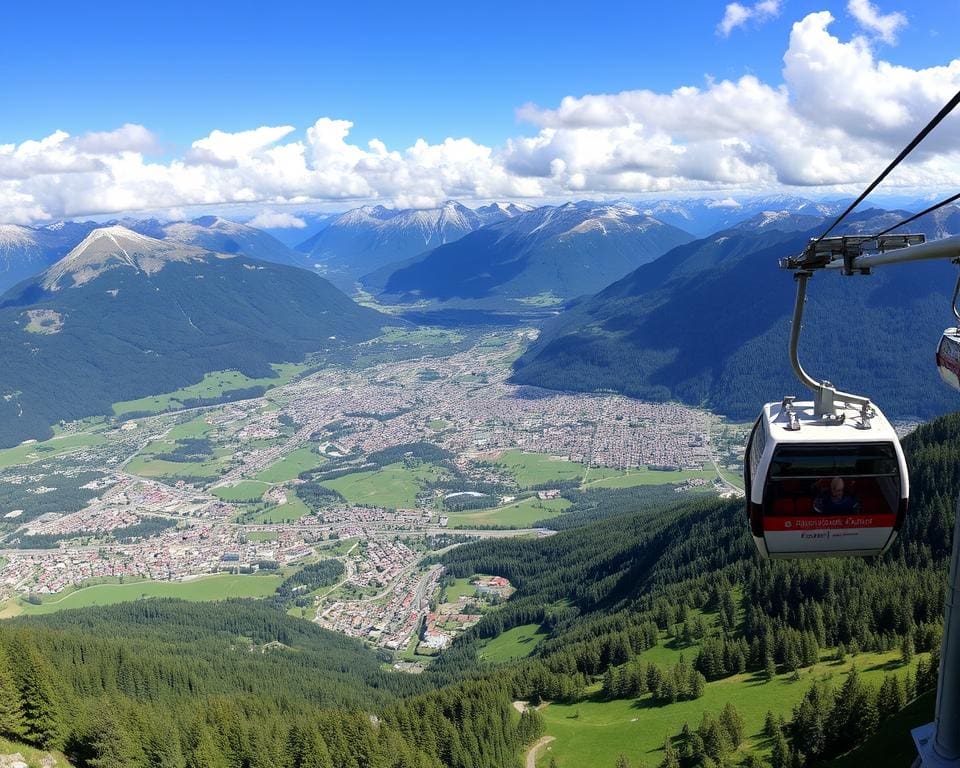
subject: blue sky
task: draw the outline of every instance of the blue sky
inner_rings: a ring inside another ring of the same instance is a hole
[[[857,58],[859,40],[870,55],[876,93],[846,92],[838,79],[829,95],[811,84],[810,70],[785,85],[808,134],[817,128],[816,105],[800,97],[868,103],[882,94],[883,61],[916,73],[917,82],[935,83],[925,103],[905,91],[891,97],[908,115],[886,134],[857,136],[850,110],[823,128],[839,130],[878,158],[933,110],[955,75],[933,72],[957,55],[953,31],[960,16],[960,0],[930,2],[761,0],[740,5],[750,17],[724,35],[717,29],[729,3],[701,0],[681,3],[343,3],[339,4],[214,2],[14,4],[2,9],[6,33],[0,59],[0,145],[14,145],[21,156],[4,191],[3,150],[0,146],[0,218],[18,221],[131,207],[193,205],[202,197],[200,180],[170,165],[182,161],[192,168],[262,167],[271,147],[300,141],[311,180],[298,195],[298,171],[289,165],[262,184],[248,173],[225,181],[211,170],[205,183],[229,183],[224,202],[274,202],[376,199],[418,205],[449,194],[477,198],[597,195],[794,185],[838,188],[848,177],[791,166],[785,141],[732,126],[694,140],[676,125],[656,125],[656,105],[613,104],[616,93],[645,90],[666,96],[684,85],[710,91],[713,83],[731,81],[748,109],[766,109],[769,122],[777,108],[776,89],[785,87],[784,56],[804,43],[794,26],[817,12],[830,11],[834,21],[807,25],[807,40],[826,30],[838,51],[828,66]],[[390,152],[406,153],[418,138],[434,149],[450,136],[471,143],[418,158],[378,170],[383,177],[409,174],[407,187],[356,177],[370,162],[352,149],[379,138]],[[582,119],[553,114],[565,97],[610,96],[606,109],[626,110],[633,133],[626,139],[606,116],[583,133]],[[216,132],[241,135],[263,126],[291,126],[262,142],[242,139],[244,158],[218,134],[216,149],[199,153],[193,143]],[[62,177],[51,181],[50,173],[101,174],[99,196],[64,200]],[[71,144],[91,132],[110,132],[130,124],[143,134],[135,141],[100,137],[114,148],[97,153]],[[850,13],[855,2],[877,15],[903,14],[889,41]],[[820,158],[822,168],[848,168],[852,185],[867,165],[836,136],[837,156]],[[323,155],[306,132],[321,117],[353,125],[329,128]],[[768,91],[758,103],[739,80],[750,74]],[[610,144],[603,160],[584,158],[591,140]],[[142,168],[118,164],[121,150],[142,153]],[[737,145],[724,166],[709,167],[708,156],[727,149]],[[31,144],[63,130],[53,150]],[[712,104],[691,105],[691,120],[723,96],[718,90]],[[140,187],[108,198],[136,175]],[[425,182],[426,167],[445,169]],[[544,112],[517,111],[531,103]]]
[[[830,9],[837,18],[834,31],[845,37],[856,27],[841,3],[786,1],[779,16],[763,24],[746,24],[724,39],[715,32],[724,11],[723,2],[627,3],[540,2],[458,3],[319,3],[314,1],[271,4],[238,2],[60,4],[53,14],[46,4],[14,3],[4,8],[4,25],[8,30],[0,56],[0,103],[5,104],[0,140],[17,142],[63,129],[71,133],[109,130],[129,121],[147,126],[164,141],[184,145],[215,128],[229,131],[274,124],[310,125],[320,115],[353,120],[356,140],[379,137],[391,146],[463,136],[493,145],[519,132],[514,110],[527,102],[553,107],[564,96],[648,88],[659,91],[703,83],[705,77],[734,78],[753,72],[766,82],[778,82],[790,24],[810,11]],[[912,2],[896,51],[896,61],[916,67],[944,63],[957,53],[952,31],[960,18],[960,2]]]

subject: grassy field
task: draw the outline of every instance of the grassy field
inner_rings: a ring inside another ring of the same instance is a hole
[[[463,512],[449,515],[449,528],[465,528],[489,526],[528,527],[536,521],[558,516],[571,504],[566,498],[542,500],[535,497],[529,497],[502,507],[491,509]]]
[[[546,632],[542,631],[539,624],[529,624],[515,627],[501,634],[481,647],[478,652],[479,657],[485,661],[495,663],[504,663],[529,656],[535,649],[539,642],[546,636]],[[590,765],[589,761],[579,765]],[[548,729],[547,733],[551,733]]]
[[[423,481],[436,479],[444,474],[443,470],[430,464],[422,464],[412,468],[408,468],[398,462],[377,470],[352,473],[336,479],[324,481],[323,485],[339,492],[352,504],[375,506],[390,508],[415,508],[417,495]]]
[[[121,417],[127,413],[140,412],[158,413],[171,410],[176,410],[183,407],[183,401],[198,398],[213,398],[220,397],[227,391],[258,386],[270,388],[287,383],[298,373],[306,367],[302,364],[284,363],[270,366],[277,373],[276,377],[251,378],[237,371],[223,371],[207,373],[200,382],[168,393],[115,403],[113,407],[114,414]]]
[[[457,578],[452,585],[446,587],[444,594],[444,602],[449,603],[455,603],[460,596],[469,597],[473,597],[476,592],[476,587],[469,582],[473,579],[478,577],[476,575],[469,578]]]
[[[310,514],[310,510],[302,500],[288,490],[286,503],[264,510],[246,521],[252,523],[280,523],[299,520],[303,516]]]
[[[799,681],[791,680],[792,673],[779,675],[769,683],[751,672],[707,684],[704,696],[697,700],[657,706],[648,699],[607,701],[590,700],[568,705],[553,703],[542,710],[546,724],[546,733],[556,739],[541,756],[537,766],[546,768],[552,755],[560,768],[586,765],[613,766],[622,752],[634,764],[657,765],[662,758],[662,746],[666,737],[677,735],[686,721],[695,729],[704,711],[718,713],[728,701],[733,703],[744,719],[748,741],[745,748],[763,748],[762,730],[766,711],[772,711],[790,718],[793,707],[798,704],[816,678],[840,685],[854,662],[865,681],[878,686],[883,676],[893,670],[904,676],[907,668],[900,665],[898,651],[884,654],[862,654],[843,663],[825,661],[801,671]],[[684,656],[691,662],[697,650],[689,648]],[[651,654],[645,653],[641,657],[655,660]]]
[[[286,456],[267,467],[256,476],[257,480],[268,483],[283,483],[297,478],[302,472],[314,469],[324,463],[325,459],[308,447],[304,447],[295,450]]]
[[[425,327],[410,329],[397,326],[387,326],[382,329],[382,335],[368,343],[407,343],[428,346],[437,346],[456,343],[466,338],[456,331],[440,328],[433,328]]]
[[[206,438],[214,431],[214,427],[206,422],[206,416],[202,414],[190,420],[174,426],[168,431],[165,439],[171,441],[193,438]]]
[[[184,476],[205,478],[209,480],[215,480],[231,460],[232,451],[225,447],[215,449],[210,457],[198,462],[176,462],[156,458],[158,454],[174,452],[177,440],[208,437],[213,427],[206,423],[204,415],[195,418],[172,427],[162,439],[152,441],[127,463],[125,468],[127,472],[149,478],[158,477]]]
[[[256,501],[271,487],[269,483],[245,480],[233,485],[218,487],[211,490],[212,494],[225,501],[232,502]]]
[[[574,480],[582,478],[587,470],[582,464],[538,453],[530,453],[517,450],[505,451],[495,462],[504,465],[509,472],[513,474],[520,488],[528,488],[532,486],[564,480]]]
[[[61,598],[54,597],[38,606],[23,602],[18,604],[19,612],[26,615],[46,614],[62,610],[133,601],[146,597],[168,597],[194,601],[214,601],[237,597],[264,597],[273,593],[283,579],[276,575],[243,575],[217,574],[183,582],[144,581],[120,584],[101,584],[79,589]]]
[[[249,541],[256,542],[270,542],[275,541],[279,538],[277,532],[271,531],[252,531],[245,534],[245,538]]]
[[[61,437],[55,437],[45,441],[24,444],[10,448],[0,450],[0,470],[11,466],[31,463],[61,455],[79,449],[99,445],[107,441],[100,434],[80,433]]]
[[[710,482],[716,475],[712,470],[694,471],[679,470],[671,471],[652,470],[644,468],[621,471],[601,477],[588,477],[584,483],[584,487],[595,488],[623,488],[647,485],[677,484],[692,479],[700,478]],[[592,468],[591,473],[597,470]]]
[[[173,462],[154,458],[151,454],[140,453],[125,465],[125,470],[130,473],[149,478],[183,476],[197,477],[212,480],[216,479],[228,462],[224,457],[215,457],[203,462]]]

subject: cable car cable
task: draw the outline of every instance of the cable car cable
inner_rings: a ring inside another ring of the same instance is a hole
[[[819,242],[843,221],[897,166],[903,160],[913,151],[940,122],[947,117],[960,102],[960,91],[958,91],[931,120],[911,141],[885,169],[831,225],[815,242]]]
[[[957,193],[931,206],[924,210],[909,217],[873,236],[873,238],[878,238],[889,233],[894,230],[904,225],[912,222],[940,208],[960,199],[960,193]]]

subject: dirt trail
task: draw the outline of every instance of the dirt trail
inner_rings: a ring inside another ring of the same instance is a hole
[[[531,746],[526,755],[525,768],[536,768],[536,762],[540,750],[556,738],[552,736],[544,736]]]

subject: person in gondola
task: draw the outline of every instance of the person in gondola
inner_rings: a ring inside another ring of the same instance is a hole
[[[852,494],[847,493],[845,481],[840,477],[835,477],[831,480],[829,488],[822,491],[815,499],[813,508],[816,513],[825,515],[851,513],[859,510],[859,500]]]

